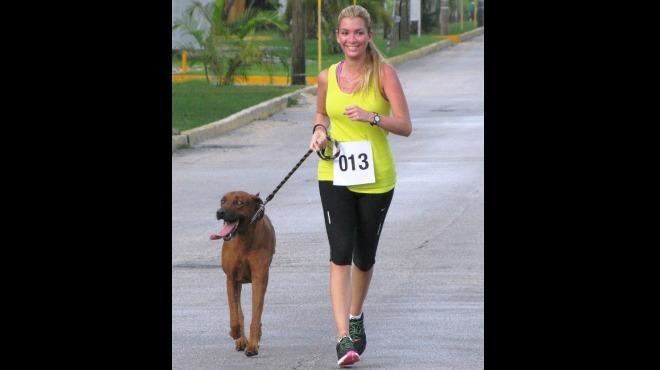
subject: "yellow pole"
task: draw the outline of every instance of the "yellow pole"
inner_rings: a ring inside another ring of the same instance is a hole
[[[188,69],[187,66],[187,52],[184,50],[183,49],[182,56],[182,63],[181,70],[182,68],[182,73],[186,74]]]
[[[356,5],[356,0],[353,0],[353,5]]]
[[[322,69],[322,62],[321,57],[322,59],[321,48],[321,0],[317,0],[317,50],[318,68],[318,72],[320,73]]]

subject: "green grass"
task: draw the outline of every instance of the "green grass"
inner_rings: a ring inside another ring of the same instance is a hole
[[[448,29],[449,34],[459,34],[467,32],[477,28],[477,27],[474,22],[470,21],[469,21],[465,17],[463,24],[463,30],[461,30],[461,26],[460,22],[452,23],[449,24],[449,31]]]
[[[182,131],[201,126],[221,119],[248,107],[278,96],[297,90],[301,86],[217,86],[207,83],[204,79],[195,81],[172,83],[172,127]],[[381,31],[375,35],[376,45],[383,55],[387,58],[403,54],[410,51],[439,41],[444,38],[437,33],[423,34],[418,38],[416,34],[412,34],[409,42],[400,42],[397,48],[388,49]],[[317,40],[305,40],[305,52],[307,60],[306,69],[306,76],[317,76],[319,72],[317,65]],[[265,45],[279,47],[290,47],[289,41],[284,39],[278,34],[272,34],[274,39],[260,42]],[[322,54],[323,69],[343,59],[343,54],[329,54]],[[286,76],[289,72],[280,65],[273,67],[273,75]],[[248,75],[266,75],[267,73],[263,68],[253,67],[248,71]],[[460,34],[460,23],[450,24],[450,34]],[[464,22],[463,33],[476,28],[472,22]],[[180,59],[173,57],[173,66],[180,66]],[[189,74],[203,74],[203,72],[189,71]],[[201,63],[196,65],[201,68]]]
[[[422,34],[419,37],[415,34],[411,34],[410,42],[399,42],[399,45],[395,48],[388,49],[381,29],[375,33],[375,42],[377,47],[386,58],[403,54],[422,47],[440,41],[444,38],[437,32]],[[319,72],[317,60],[317,39],[305,39],[306,73],[307,76],[317,76]],[[285,48],[290,49],[290,41],[285,39],[278,33],[262,33],[259,35],[268,35],[273,36],[271,40],[258,41],[259,45],[270,47]],[[477,27],[472,22],[464,21],[463,27],[463,31],[461,32],[460,22],[449,24],[449,34],[459,34],[463,32],[467,32]],[[337,62],[343,58],[343,54],[329,54],[323,49],[322,60],[322,70]],[[285,67],[280,64],[273,64],[271,73],[275,76],[287,76],[289,72]],[[247,75],[268,75],[267,71],[264,67],[254,66],[247,70]],[[173,67],[180,67],[181,61],[179,57],[173,57],[172,63]],[[188,64],[191,69],[197,68],[202,69],[202,63]],[[204,74],[203,70],[189,70],[189,74]],[[325,49],[324,44],[321,48]]]
[[[379,38],[375,42],[377,47],[381,52],[385,58],[401,55],[416,49],[441,41],[443,37],[433,34],[423,34],[419,36],[411,34],[409,42],[402,42],[400,41],[396,48],[387,49],[386,40]]]
[[[219,120],[248,107],[287,93],[300,89],[300,86],[216,86],[203,81],[190,81],[172,84],[172,127],[182,131],[201,126]]]

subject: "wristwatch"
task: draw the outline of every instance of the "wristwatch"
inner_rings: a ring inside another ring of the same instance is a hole
[[[369,123],[373,126],[374,125],[378,126],[380,123],[380,117],[378,113],[374,112],[374,117],[372,122]]]

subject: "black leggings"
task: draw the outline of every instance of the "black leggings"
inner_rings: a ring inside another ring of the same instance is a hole
[[[319,188],[327,233],[330,246],[330,260],[338,265],[350,265],[352,261],[361,271],[368,271],[375,263],[375,256],[383,224],[393,196],[394,189],[382,194],[367,194],[351,192],[346,186],[334,186],[332,181],[319,181]]]

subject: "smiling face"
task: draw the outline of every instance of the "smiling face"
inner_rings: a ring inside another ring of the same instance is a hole
[[[342,49],[347,59],[359,59],[366,56],[366,49],[372,38],[372,33],[368,31],[364,19],[357,17],[344,17],[340,23],[336,35],[337,41]]]

